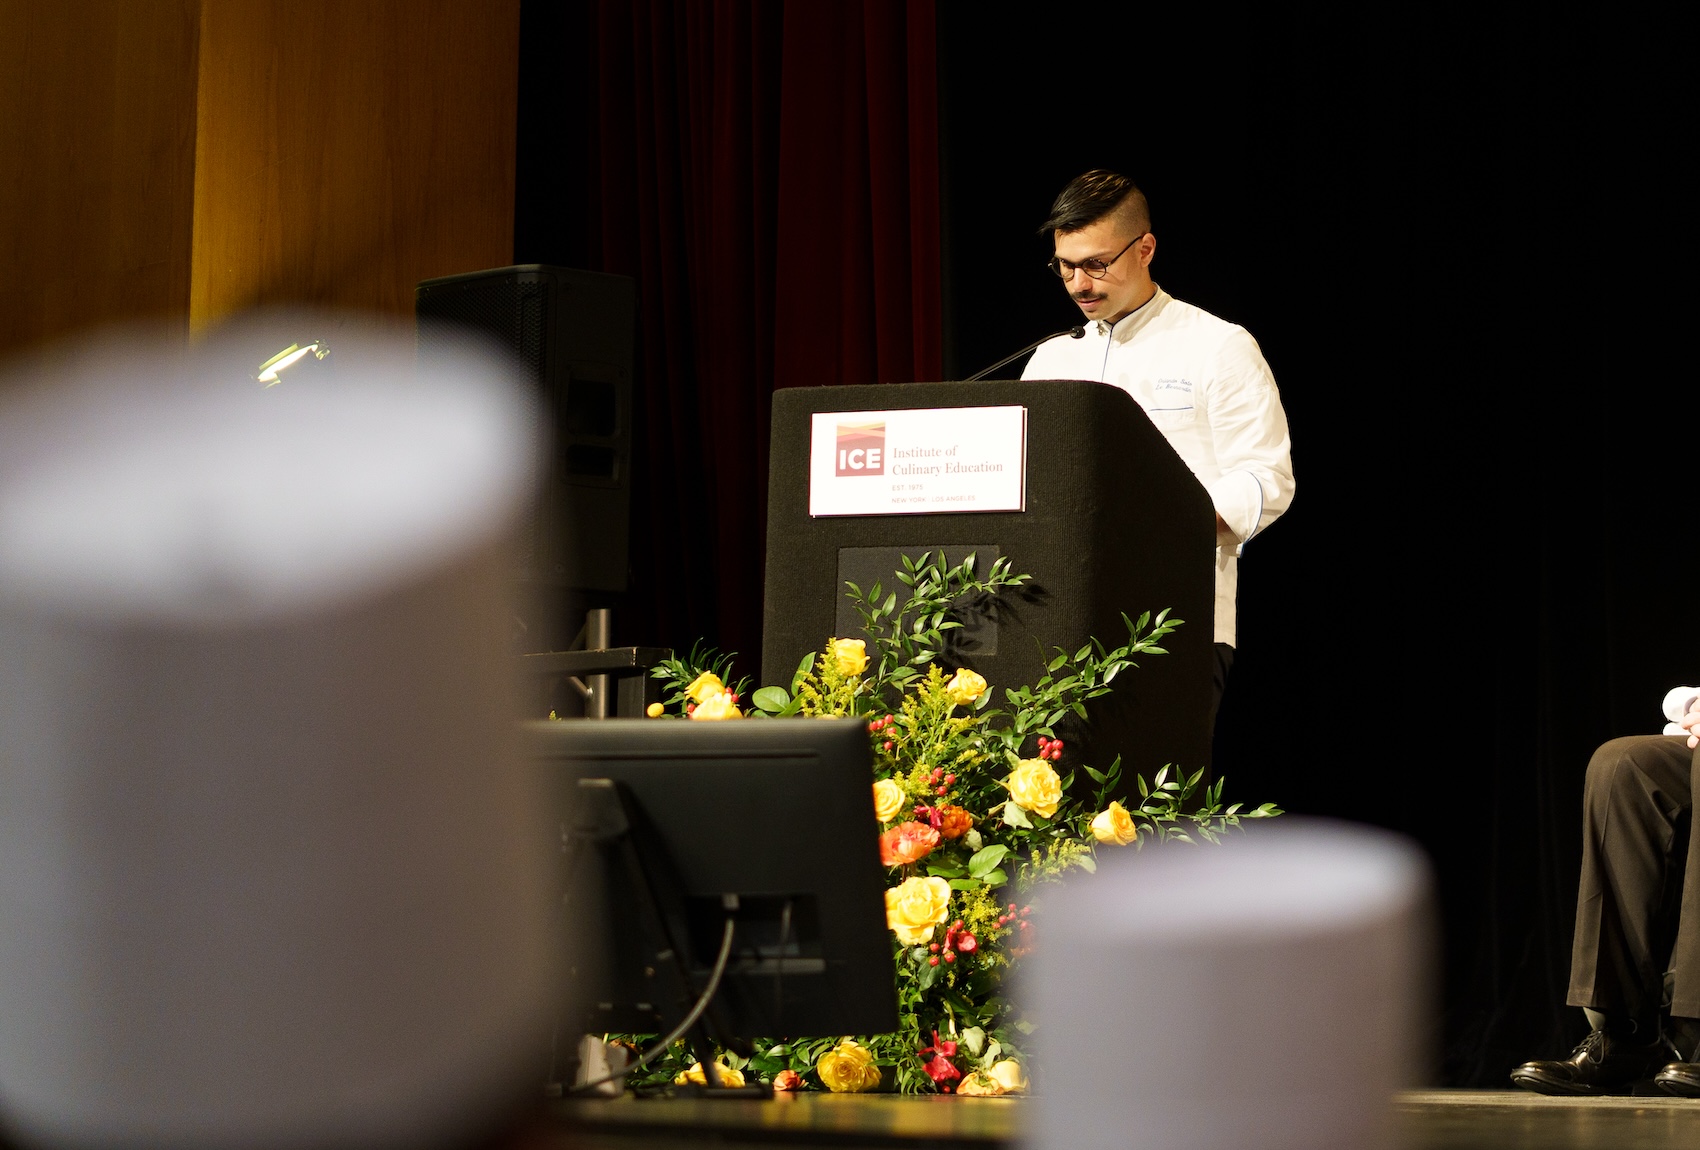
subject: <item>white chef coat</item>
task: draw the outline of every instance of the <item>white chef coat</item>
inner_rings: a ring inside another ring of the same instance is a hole
[[[1207,491],[1228,531],[1219,531],[1216,561],[1215,641],[1234,644],[1238,557],[1243,545],[1288,508],[1294,491],[1288,424],[1273,377],[1255,341],[1244,329],[1158,290],[1150,301],[1112,325],[1101,320],[1087,325],[1083,338],[1060,337],[1046,342],[1033,354],[1021,378],[1098,381],[1122,388],[1136,400]]]

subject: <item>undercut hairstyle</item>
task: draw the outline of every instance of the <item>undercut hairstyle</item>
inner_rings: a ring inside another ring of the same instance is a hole
[[[1050,214],[1039,230],[1042,235],[1077,232],[1113,214],[1119,216],[1130,231],[1137,233],[1150,232],[1149,208],[1145,195],[1127,176],[1098,168],[1084,173],[1069,182],[1054,201]]]

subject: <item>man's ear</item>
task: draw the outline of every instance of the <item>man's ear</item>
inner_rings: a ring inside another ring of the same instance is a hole
[[[1148,232],[1137,244],[1135,250],[1139,255],[1141,266],[1148,268],[1153,261],[1156,247],[1155,235]]]

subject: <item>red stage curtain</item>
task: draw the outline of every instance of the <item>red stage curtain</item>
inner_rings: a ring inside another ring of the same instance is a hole
[[[588,55],[594,72],[588,163],[597,180],[589,198],[592,260],[603,270],[636,276],[640,305],[638,481],[634,488],[633,564],[638,578],[628,616],[641,635],[622,628],[617,641],[686,645],[700,634],[741,653],[739,669],[754,675],[759,659],[770,397],[776,387],[937,379],[942,371],[935,20],[933,0],[712,0],[602,0],[588,6]]]

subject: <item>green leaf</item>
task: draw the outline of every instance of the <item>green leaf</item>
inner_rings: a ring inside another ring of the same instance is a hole
[[[1096,782],[1100,784],[1106,783],[1108,777],[1106,774],[1095,769],[1089,765],[1081,764],[1081,768]]]
[[[980,888],[983,884],[979,878],[956,878],[950,880],[949,885],[954,890],[968,891]]]
[[[984,882],[987,887],[994,889],[1006,884],[1008,880],[1008,875],[1002,868],[993,870],[984,876]]]
[[[978,1056],[985,1047],[986,1039],[985,1031],[980,1027],[976,1026],[965,1029],[961,1033],[961,1040],[972,1056]]]
[[[790,696],[784,689],[776,686],[769,686],[757,690],[752,697],[753,704],[764,712],[778,712],[783,710],[790,701]]]
[[[997,867],[1009,853],[1009,847],[1002,845],[992,845],[977,851],[968,861],[968,873],[975,877],[983,877]]]
[[[929,863],[927,868],[929,875],[949,878],[960,877],[967,873],[961,866],[952,863],[940,861]]]
[[[816,657],[816,653],[811,651],[804,656],[799,664],[792,681],[792,691],[796,690],[803,680],[812,670]]]
[[[1012,802],[1005,802],[1003,809],[1002,819],[1005,824],[1010,826],[1031,828],[1032,824],[1024,810]]]
[[[1079,856],[1078,860],[1081,867],[1090,873],[1095,873],[1097,868],[1094,856],[1090,854],[1084,854]]]

